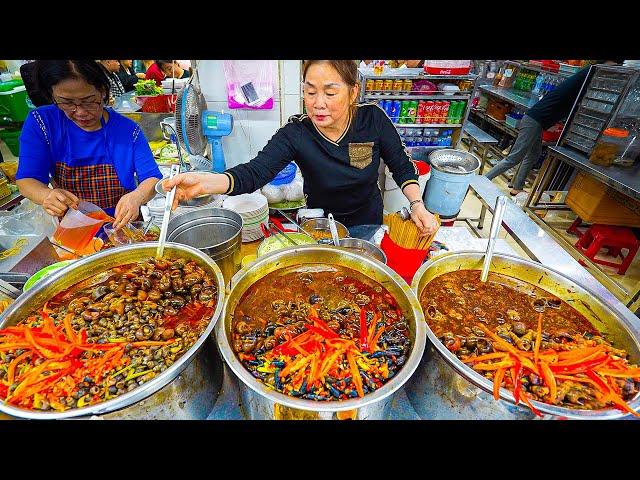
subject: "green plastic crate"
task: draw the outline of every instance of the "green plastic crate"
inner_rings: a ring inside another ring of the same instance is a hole
[[[13,122],[24,122],[30,110],[27,101],[27,93],[24,86],[17,86],[12,89],[7,91],[0,91],[0,116],[5,116],[11,118]]]
[[[15,157],[19,157],[19,138],[21,133],[21,129],[16,130],[8,129],[0,130],[0,137],[6,144],[11,152]]]

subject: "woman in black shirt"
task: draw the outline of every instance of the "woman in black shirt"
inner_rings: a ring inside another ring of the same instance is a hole
[[[177,185],[175,204],[180,200],[208,193],[223,193],[234,195],[253,192],[268,183],[291,161],[296,161],[302,172],[307,203],[310,208],[322,208],[347,226],[362,224],[381,224],[383,209],[382,195],[377,184],[379,163],[382,158],[392,173],[394,179],[410,202],[412,219],[424,235],[432,234],[437,225],[434,216],[426,210],[421,198],[417,172],[392,122],[376,104],[355,104],[359,91],[356,62],[343,60],[306,61],[303,69],[305,114],[291,116],[287,124],[278,130],[256,157],[248,163],[238,165],[221,174],[180,174],[163,184],[166,191]]]

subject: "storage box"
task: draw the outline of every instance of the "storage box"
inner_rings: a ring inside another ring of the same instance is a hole
[[[522,114],[506,114],[505,119],[505,123],[509,126],[515,129],[519,128],[520,123],[523,116]]]
[[[486,114],[494,119],[498,121],[504,121],[507,113],[509,113],[511,107],[509,104],[492,98],[489,101],[487,105]]]
[[[471,66],[471,60],[426,60],[425,62],[424,69],[425,73],[435,75],[466,75],[470,72]]]
[[[582,220],[588,223],[634,227],[640,227],[640,202],[620,193],[608,186],[582,172],[578,172],[567,194],[566,203]]]

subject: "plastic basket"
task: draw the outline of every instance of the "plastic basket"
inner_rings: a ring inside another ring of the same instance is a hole
[[[588,223],[634,227],[640,227],[640,202],[620,193],[580,171],[576,176],[567,194],[566,203],[582,220]]]
[[[424,70],[426,74],[441,75],[467,75],[471,69],[471,60],[427,60],[425,63]]]
[[[136,101],[141,107],[141,111],[147,113],[173,113],[175,110],[175,106],[177,95],[169,95],[161,94],[163,95],[149,96],[135,96]]]
[[[410,285],[416,272],[423,262],[429,250],[406,249],[400,246],[395,243],[385,231],[380,247],[387,257],[387,265],[397,273]]]
[[[0,131],[0,137],[5,143],[11,152],[15,157],[19,157],[19,138],[22,130],[15,130],[5,129]]]
[[[10,118],[15,122],[24,122],[30,110],[27,101],[27,93],[24,86],[18,86],[8,91],[0,91],[0,116],[6,116]]]

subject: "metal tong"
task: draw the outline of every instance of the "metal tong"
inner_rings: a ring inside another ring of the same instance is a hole
[[[294,245],[298,246],[299,244],[296,242],[283,231],[274,223],[270,221],[269,221],[267,225],[267,228],[270,233],[277,236],[283,236],[286,240]]]
[[[488,277],[489,269],[498,233],[501,227],[502,221],[506,207],[506,204],[508,200],[506,196],[501,195],[497,198],[490,230],[490,234],[484,259],[483,267],[480,278],[481,282],[486,282]]]

